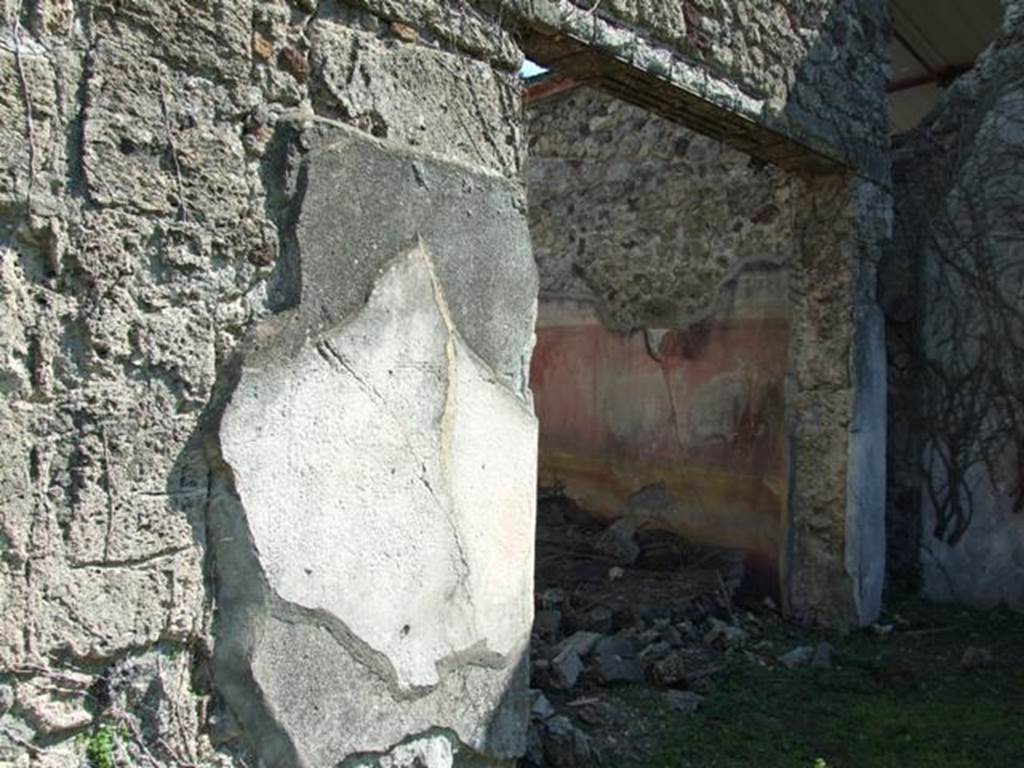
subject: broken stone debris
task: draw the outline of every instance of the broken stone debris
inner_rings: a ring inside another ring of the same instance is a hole
[[[599,680],[605,684],[628,683],[638,683],[644,681],[644,668],[642,662],[634,658],[626,658],[619,656],[609,654],[598,656],[595,668]]]
[[[665,693],[665,699],[669,707],[672,711],[687,715],[695,714],[702,705],[704,701],[704,696],[691,691],[670,690]]]
[[[596,633],[602,634],[611,633],[613,625],[613,613],[609,608],[602,606],[597,606],[588,612],[585,619],[587,628]]]
[[[553,609],[536,611],[534,623],[534,628],[542,637],[549,638],[557,636],[561,628],[562,616],[561,611]]]
[[[788,669],[794,669],[809,665],[814,657],[815,653],[815,648],[811,646],[799,646],[784,654],[779,656],[778,660],[781,665]]]
[[[634,563],[640,554],[640,548],[634,539],[637,527],[636,522],[629,518],[623,518],[612,524],[596,542],[596,549],[611,556],[623,564],[630,565]]]
[[[688,681],[689,661],[684,654],[678,652],[669,654],[658,660],[651,666],[650,671],[652,679],[656,684],[666,687],[680,686],[685,687]]]
[[[833,650],[832,645],[826,642],[822,642],[816,646],[811,661],[811,667],[824,669],[831,668],[833,657]]]
[[[565,602],[566,598],[565,591],[560,588],[555,587],[544,590],[538,597],[539,604],[545,609],[552,610],[556,609]]]
[[[597,632],[590,632],[581,630],[566,638],[559,646],[559,650],[569,648],[573,648],[580,657],[584,657],[588,655],[603,638],[601,634]]]
[[[542,693],[538,691],[534,691],[535,696],[531,710],[531,718],[537,720],[544,720],[556,714],[555,710],[546,696]]]
[[[581,730],[575,726],[569,718],[563,715],[556,715],[547,721],[542,732],[541,740],[545,764],[554,768],[582,768],[593,765],[597,762],[597,757],[594,753],[590,738]]]
[[[710,628],[704,637],[704,643],[710,647],[724,649],[737,647],[743,644],[747,638],[746,632],[740,628],[713,617],[709,620]]]
[[[527,766],[595,765],[618,756],[601,754],[609,742],[622,735],[605,699],[616,687],[628,685],[668,689],[664,698],[656,694],[653,700],[684,716],[696,712],[721,666],[719,658],[742,649],[759,626],[751,615],[749,630],[733,623],[732,594],[739,580],[731,565],[719,571],[710,556],[711,567],[687,571],[671,553],[694,548],[694,544],[674,542],[671,533],[643,537],[657,542],[657,556],[646,556],[647,548],[637,546],[635,521],[625,519],[609,524],[593,519],[566,500],[549,497],[541,499],[538,532],[536,615],[531,646],[533,685],[536,689],[527,744]],[[734,556],[716,562],[736,563]]]
[[[988,648],[976,646],[968,646],[965,651],[960,661],[960,668],[966,672],[992,666],[994,662],[994,657],[992,651]]]
[[[566,498],[547,496],[539,504],[536,585],[536,618],[531,643],[532,683],[535,689],[526,766],[615,764],[634,758],[635,734],[623,739],[624,729],[645,727],[633,721],[642,716],[625,710],[617,689],[631,685],[630,696],[639,696],[676,716],[693,716],[714,691],[716,677],[729,657],[741,657],[764,667],[828,669],[833,663],[833,647],[825,641],[798,646],[782,654],[770,631],[779,619],[775,601],[757,599],[755,613],[737,604],[736,588],[740,581],[734,553],[717,554],[658,530],[657,535],[622,520],[610,523],[593,518]],[[620,545],[631,536],[641,543],[639,556],[627,564],[628,548]],[[699,567],[687,567],[670,553],[685,552]]]
[[[550,677],[552,685],[563,690],[573,689],[583,670],[583,665],[579,655],[573,646],[568,646],[552,660],[550,668],[551,672]]]
[[[619,632],[614,635],[601,638],[597,643],[595,650],[598,656],[617,656],[623,658],[634,658],[637,651],[637,639],[634,632],[627,629]]]

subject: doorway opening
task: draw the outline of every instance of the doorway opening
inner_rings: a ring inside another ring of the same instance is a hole
[[[743,631],[737,617],[744,600],[779,606],[787,488],[784,393],[788,356],[788,270],[795,241],[789,175],[723,144],[572,79],[550,72],[529,80],[526,99],[528,146],[526,171],[531,236],[541,281],[531,384],[540,431],[533,682],[558,709],[574,701],[602,698],[594,691],[619,684],[650,684],[699,698],[702,677],[712,674]]]

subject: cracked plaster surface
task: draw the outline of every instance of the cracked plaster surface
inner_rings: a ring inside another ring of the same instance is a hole
[[[536,428],[532,413],[500,384],[455,331],[426,251],[421,244],[387,271],[362,312],[308,347],[286,368],[245,370],[223,418],[220,445],[231,468],[268,584],[284,600],[332,615],[391,663],[401,690],[437,685],[439,666],[455,654],[470,654],[478,663],[497,664],[519,643],[531,619],[532,521]]]

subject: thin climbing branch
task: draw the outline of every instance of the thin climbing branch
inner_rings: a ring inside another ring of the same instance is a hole
[[[925,226],[926,236],[916,246],[916,285],[920,305],[915,326],[917,412],[913,424],[920,438],[919,465],[923,489],[934,516],[933,536],[952,546],[958,543],[971,526],[981,499],[1019,512],[1024,504],[1024,472],[1018,467],[1024,456],[1024,289],[1024,217],[1017,202],[1020,174],[1021,147],[1010,139],[1014,131],[997,131],[977,123],[977,113],[1024,128],[1024,120],[1003,111],[990,99],[961,116],[949,146],[935,145],[945,167],[925,184],[917,184],[911,220]],[[937,201],[928,190],[944,190]]]

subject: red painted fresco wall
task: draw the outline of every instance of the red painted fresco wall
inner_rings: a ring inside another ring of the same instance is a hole
[[[694,541],[744,549],[765,571],[776,568],[781,539],[786,473],[782,389],[786,367],[787,329],[780,315],[715,318],[690,329],[627,334],[607,330],[586,303],[547,300],[542,303],[530,378],[540,425],[540,484],[547,487],[561,487],[583,506],[607,517],[635,514],[647,525],[670,529]]]

